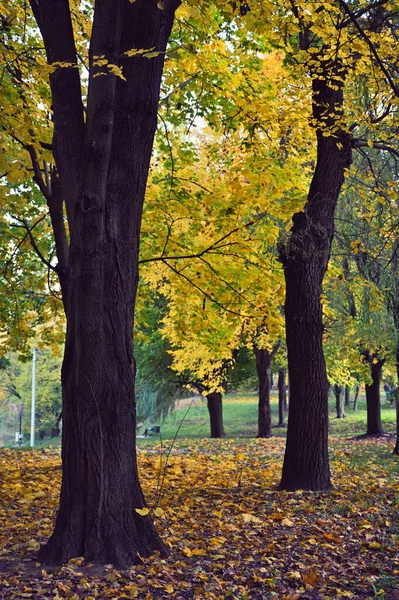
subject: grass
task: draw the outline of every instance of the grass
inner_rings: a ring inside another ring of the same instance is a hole
[[[210,434],[209,417],[205,398],[197,397],[193,399],[181,400],[161,425],[161,435],[163,440],[173,440],[179,428],[178,439],[194,440],[208,438]],[[223,399],[223,416],[226,439],[242,439],[255,438],[257,434],[257,392],[226,395]],[[335,437],[357,436],[366,433],[367,416],[365,396],[359,396],[357,412],[353,412],[352,405],[346,409],[346,417],[342,419],[336,419],[335,400],[332,396],[329,400],[330,436]],[[382,398],[381,405],[381,412],[383,428],[388,433],[394,433],[396,426],[396,414],[394,405]],[[273,391],[271,401],[273,425],[278,423],[278,402],[277,393]],[[52,438],[35,443],[38,448],[52,448],[60,445],[60,438]],[[159,441],[159,435],[153,435],[146,438],[137,438],[138,446],[151,446]],[[273,427],[273,437],[286,437],[286,428]],[[137,433],[142,434],[147,426],[161,424],[158,422],[153,421],[143,424]]]
[[[175,438],[178,427],[182,423],[178,435],[178,439],[199,439],[209,437],[209,417],[205,399],[197,398],[192,401],[188,400],[178,403],[179,407],[171,413],[161,425],[161,431],[162,439],[166,440]],[[242,438],[255,438],[257,433],[257,404],[258,400],[256,392],[243,394],[226,395],[223,400],[223,412],[224,426],[227,439]],[[330,436],[335,437],[356,436],[366,432],[367,415],[366,410],[366,401],[364,396],[360,396],[357,411],[353,412],[352,405],[346,409],[346,417],[342,419],[336,419],[335,399],[331,396],[329,400]],[[381,409],[383,429],[388,433],[394,433],[396,416],[395,407],[383,399]],[[272,420],[275,425],[278,421],[278,402],[277,393],[273,392],[271,401],[272,413]],[[146,439],[138,438],[138,445],[151,445],[160,439],[155,435]],[[273,436],[280,437],[286,437],[286,429],[273,427]],[[141,434],[149,424],[145,424],[137,433]]]

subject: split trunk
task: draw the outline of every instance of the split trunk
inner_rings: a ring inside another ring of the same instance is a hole
[[[126,568],[158,550],[163,555],[168,554],[149,517],[136,513],[146,505],[138,478],[135,443],[136,421],[134,387],[133,330],[134,308],[138,277],[138,258],[141,215],[156,124],[160,85],[166,46],[178,1],[164,0],[162,7],[154,0],[96,2],[90,48],[89,87],[85,120],[69,6],[66,0],[31,0],[31,5],[42,34],[49,63],[59,62],[73,65],[55,69],[50,78],[54,115],[53,149],[58,176],[47,196],[57,248],[58,267],[67,321],[66,345],[62,371],[63,400],[62,479],[60,505],[53,534],[40,553],[40,561],[59,564],[79,555],[91,562]],[[121,67],[124,79],[117,77],[105,66],[95,65],[94,56],[103,56],[107,63]],[[153,48],[159,53],[152,58],[135,55],[129,58],[125,52],[135,48]],[[60,197],[65,202],[70,235],[68,239],[59,210]]]

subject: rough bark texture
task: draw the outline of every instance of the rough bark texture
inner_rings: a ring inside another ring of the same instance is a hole
[[[384,431],[382,427],[381,418],[380,387],[384,361],[378,359],[368,352],[365,356],[370,364],[372,383],[365,385],[367,410],[367,435],[382,435]]]
[[[283,427],[285,424],[285,414],[287,401],[286,399],[287,395],[286,390],[286,370],[281,368],[278,372],[278,383],[279,405],[279,419],[278,426]]]
[[[304,211],[294,215],[289,244],[280,246],[280,257],[284,267],[286,286],[285,316],[290,388],[290,402],[286,448],[280,488],[288,490],[302,489],[325,490],[331,486],[328,453],[328,386],[323,349],[323,325],[321,301],[322,283],[329,259],[333,234],[335,208],[344,179],[344,174],[351,161],[351,143],[349,133],[333,127],[342,113],[343,101],[343,71],[338,64],[327,61],[322,62],[324,76],[313,75],[313,115],[317,124],[317,162]],[[334,135],[328,133],[329,127],[334,128]],[[335,89],[329,86],[333,79]],[[334,80],[334,75],[339,75],[340,79]]]
[[[86,116],[84,121],[77,68],[58,68],[51,76],[54,116],[54,152],[59,180],[56,197],[50,198],[50,211],[56,237],[59,228],[57,247],[67,325],[66,345],[62,373],[63,395],[62,485],[59,509],[53,534],[40,553],[41,562],[60,564],[78,555],[90,562],[127,567],[158,550],[163,556],[167,553],[149,517],[139,515],[135,509],[146,506],[137,473],[135,442],[136,418],[135,414],[133,341],[132,336],[135,298],[138,279],[138,254],[141,214],[156,124],[159,93],[165,50],[178,0],[164,0],[162,9],[155,0],[137,0],[133,3],[117,0],[113,2],[96,2],[90,48],[91,65]],[[31,0],[31,5],[43,37],[49,62],[60,61],[76,64],[76,55],[67,0]],[[111,75],[106,67],[93,66],[92,58],[103,54],[109,62],[121,66],[126,81]],[[60,191],[66,204],[71,246],[65,249],[65,233],[60,225]],[[155,48],[160,54],[150,59],[141,56],[127,57],[125,52],[134,48]]]
[[[223,422],[223,415],[222,394],[219,392],[212,392],[206,396],[207,398],[207,404],[210,418],[211,438],[221,438],[225,435],[224,431]]]
[[[343,394],[343,387],[338,385],[334,385],[334,392],[336,400],[336,414],[337,418],[341,418],[345,417],[344,407]]]

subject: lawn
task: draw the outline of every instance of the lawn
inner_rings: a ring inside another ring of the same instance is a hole
[[[144,424],[137,432],[142,433],[147,426],[152,424],[161,425],[161,436],[163,440],[173,439],[179,427],[178,438],[195,439],[209,437],[209,417],[205,399],[200,397],[178,402],[178,407],[166,419],[163,423],[153,422]],[[252,438],[257,436],[257,393],[247,394],[233,394],[225,396],[223,400],[223,410],[224,426],[227,439],[238,438]],[[364,395],[359,397],[358,409],[355,413],[351,407],[346,408],[346,418],[337,420],[335,409],[335,399],[331,397],[329,403],[330,427],[330,435],[334,437],[349,435],[359,435],[366,432],[366,403]],[[395,406],[382,399],[382,419],[384,430],[390,433],[395,432]],[[273,391],[271,401],[273,423],[278,424],[278,401],[277,394]],[[287,429],[274,427],[273,435],[277,437],[285,437]],[[138,439],[139,444],[152,444],[159,436],[152,436],[148,440]]]

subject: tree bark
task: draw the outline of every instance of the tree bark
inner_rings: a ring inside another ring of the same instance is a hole
[[[345,387],[345,407],[349,407],[350,405],[350,388],[347,384]]]
[[[288,245],[279,247],[280,259],[283,263],[286,283],[286,297],[285,308],[289,379],[290,383],[290,403],[285,454],[280,489],[291,490],[301,489],[325,490],[331,487],[328,451],[328,384],[323,349],[323,325],[321,299],[323,278],[328,264],[333,236],[335,208],[344,179],[344,174],[351,162],[351,143],[349,133],[340,129],[337,120],[342,117],[344,72],[338,62],[330,61],[319,56],[321,75],[314,74],[313,85],[313,116],[317,125],[317,162],[304,211],[295,214]],[[329,86],[334,81],[333,89]]]
[[[343,396],[343,386],[335,385],[334,388],[334,392],[336,400],[336,414],[337,418],[341,418],[345,417],[344,407]]]
[[[372,383],[365,385],[367,410],[367,435],[381,435],[385,432],[382,427],[381,418],[380,388],[383,365],[385,361],[377,359],[374,355],[367,353],[366,358],[370,365]]]
[[[272,354],[268,350],[259,348],[255,346],[254,350],[256,359],[256,366],[258,378],[259,391],[258,408],[258,429],[257,438],[267,438],[272,436],[272,425],[270,399],[270,386],[271,376]]]
[[[279,419],[278,426],[282,427],[285,426],[285,410],[287,400],[286,399],[287,394],[286,393],[286,370],[281,368],[278,372],[278,381],[279,403]]]
[[[355,393],[353,405],[353,411],[356,412],[357,410],[358,401],[360,389],[360,384],[357,384],[355,389]]]
[[[399,456],[399,401],[396,397],[395,401],[396,413],[396,441],[395,446],[393,452],[395,455]]]
[[[222,394],[219,392],[213,392],[208,394],[207,395],[207,404],[210,418],[211,438],[222,438],[225,434],[223,424],[223,415]]]
[[[166,46],[178,0],[164,0],[162,9],[155,0],[137,0],[133,3],[116,0],[112,2],[96,2],[90,48],[90,71],[86,119],[84,123],[78,69],[70,67],[57,68],[51,76],[54,116],[54,151],[57,170],[67,210],[70,238],[69,253],[63,248],[62,280],[63,298],[67,319],[66,345],[62,370],[63,399],[62,480],[60,505],[53,534],[38,556],[43,563],[59,564],[82,555],[89,562],[114,565],[119,568],[126,568],[158,550],[164,557],[167,552],[148,515],[142,516],[135,511],[144,507],[145,503],[138,476],[135,443],[136,419],[134,388],[133,329],[135,299],[138,279],[138,256],[141,215],[156,124],[160,85]],[[43,37],[49,62],[59,61],[77,64],[68,4],[67,0],[31,0],[31,5]],[[124,80],[111,74],[108,69],[94,64],[93,57],[101,55],[123,69]],[[159,54],[151,59],[141,56],[127,57],[126,52],[134,48],[154,48]]]

